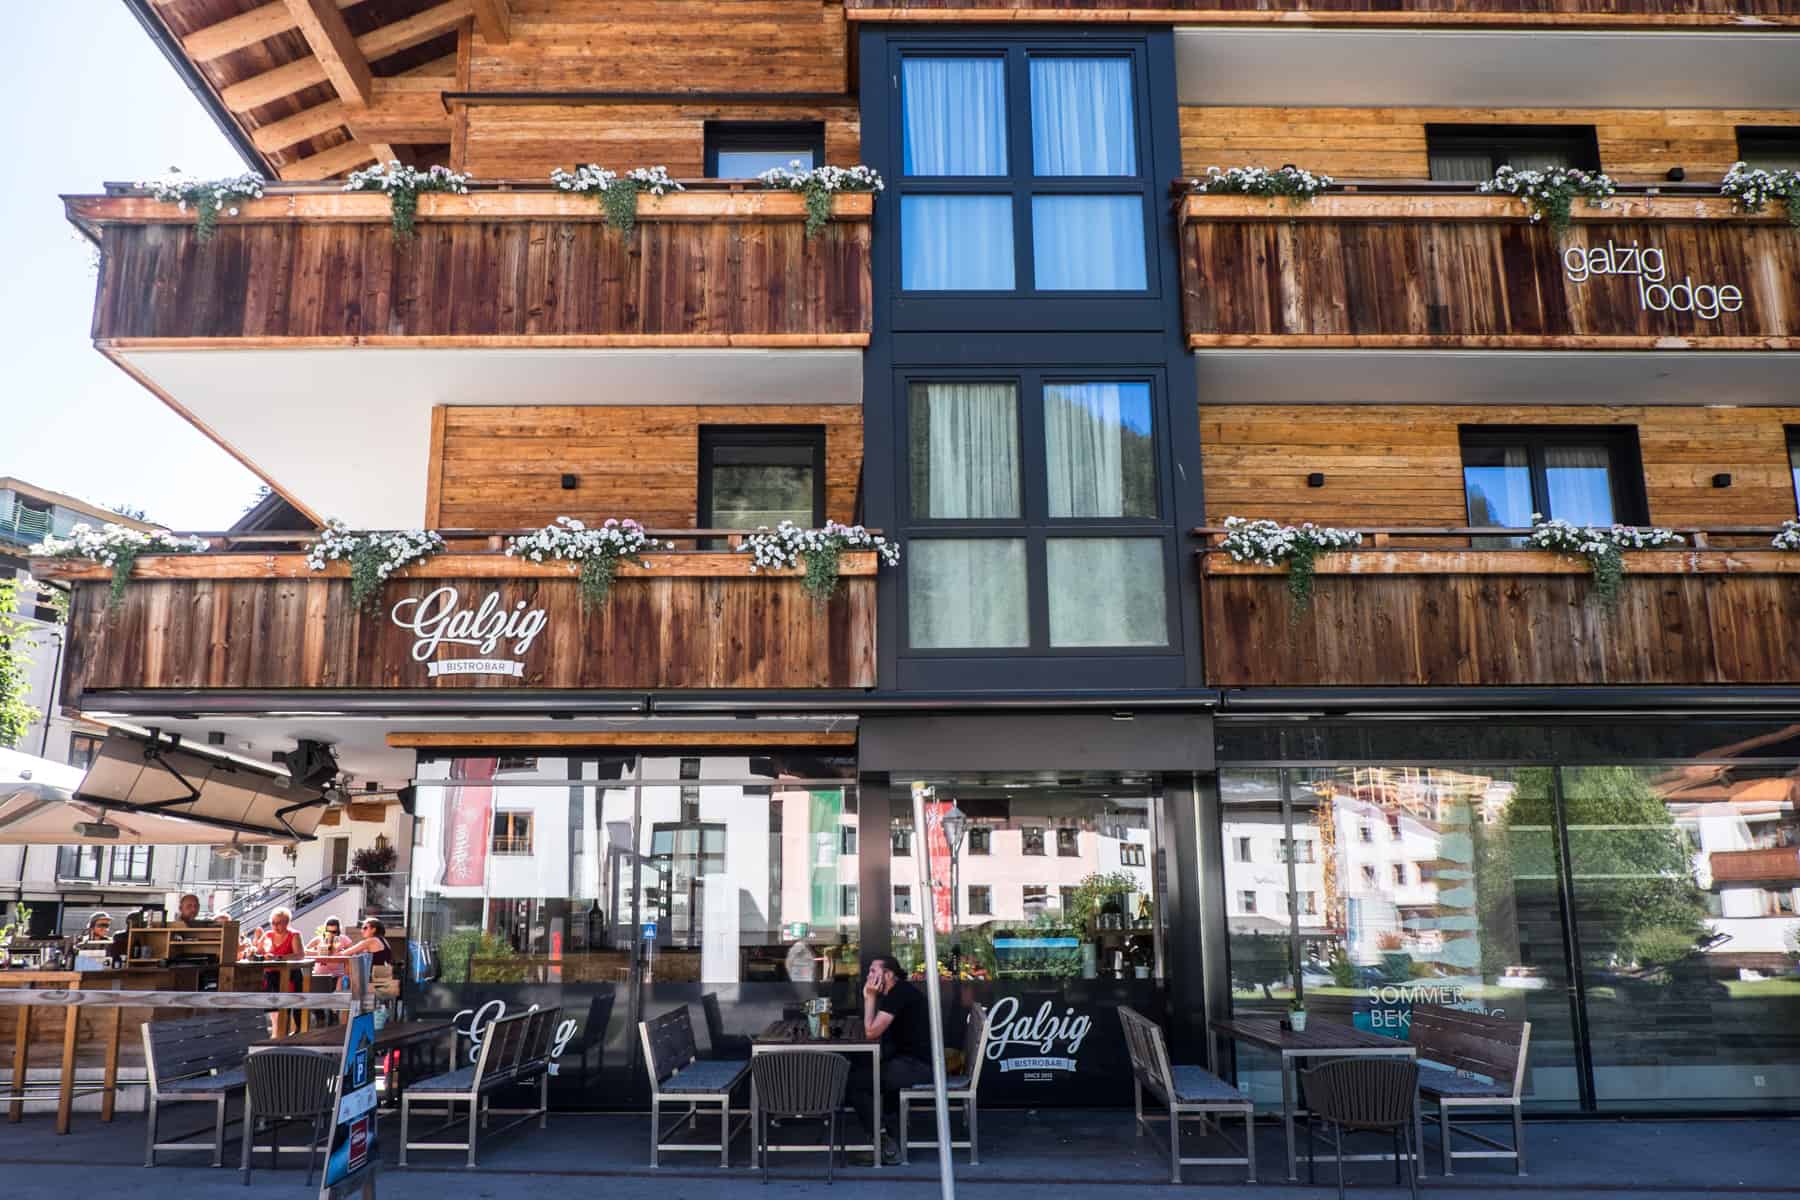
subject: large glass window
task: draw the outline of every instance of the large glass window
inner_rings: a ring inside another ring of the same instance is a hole
[[[108,876],[113,883],[149,884],[152,879],[152,858],[153,848],[149,846],[123,846],[112,848]]]
[[[1643,509],[1643,484],[1636,451],[1635,429],[1575,427],[1539,429],[1465,426],[1462,431],[1464,479],[1469,524],[1478,527],[1530,528],[1534,513],[1579,524],[1640,523],[1648,518]],[[1518,539],[1480,539],[1481,544],[1514,545]]]
[[[804,528],[818,527],[824,520],[826,431],[820,426],[701,426],[699,435],[701,468],[699,516],[701,528],[753,530],[761,526],[775,527],[785,520]]]
[[[1787,434],[1788,454],[1790,473],[1797,509],[1800,509],[1800,428],[1789,427]]]
[[[914,526],[908,552],[909,647],[916,649],[1163,647],[1171,641],[1168,584],[1169,533],[1161,482],[1152,385],[1144,380],[1059,379],[1039,375],[1018,379],[914,382],[908,389],[908,510]]]
[[[1800,126],[1738,126],[1737,130],[1738,158],[1751,167],[1767,170],[1800,170]]]
[[[1143,172],[1142,133],[1138,121],[1139,60],[1131,53],[1065,54],[1017,48],[1002,55],[906,54],[900,60],[900,132],[903,168],[900,180],[901,288],[910,291],[1144,292],[1148,286],[1147,207],[1151,190]],[[1030,247],[1021,255],[1014,238]]]
[[[705,152],[707,175],[712,178],[752,179],[773,168],[808,170],[823,163],[824,125],[818,122],[751,122],[707,121],[705,128]]]
[[[1435,181],[1460,182],[1481,182],[1491,179],[1501,165],[1509,165],[1516,170],[1546,170],[1571,167],[1594,171],[1600,168],[1597,138],[1594,126],[1432,125],[1426,127],[1430,178]]]
[[[56,872],[59,879],[70,880],[99,881],[103,852],[96,846],[65,846],[58,849]]]

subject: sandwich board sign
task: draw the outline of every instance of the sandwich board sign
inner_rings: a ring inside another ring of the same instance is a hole
[[[347,963],[352,994],[358,998],[347,1026],[333,1117],[326,1145],[325,1166],[321,1179],[320,1200],[333,1200],[359,1192],[364,1200],[375,1200],[375,1174],[379,1164],[374,1011],[364,1011],[368,994],[369,956],[360,954]]]

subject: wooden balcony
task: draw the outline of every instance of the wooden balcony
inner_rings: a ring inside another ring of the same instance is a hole
[[[1207,684],[1220,687],[1732,685],[1800,684],[1800,555],[1768,549],[1699,548],[1628,553],[1622,591],[1610,612],[1595,599],[1587,564],[1549,551],[1467,549],[1466,530],[1439,530],[1439,543],[1460,536],[1466,545],[1419,548],[1374,545],[1319,557],[1311,605],[1293,617],[1285,570],[1233,562],[1215,547],[1201,550],[1203,635]]]
[[[1756,216],[1737,212],[1719,195],[1618,195],[1607,209],[1578,206],[1567,235],[1531,221],[1519,200],[1439,187],[1434,190],[1332,192],[1309,201],[1195,194],[1181,200],[1185,322],[1190,348],[1722,349],[1789,350],[1800,348],[1800,244],[1777,205]],[[1660,250],[1664,280],[1658,286],[1625,271],[1642,257],[1622,250]],[[1570,254],[1609,255],[1606,270],[1570,269]],[[1695,287],[1711,288],[1694,304]]]
[[[804,199],[798,194],[696,181],[687,192],[640,198],[637,228],[629,238],[607,228],[595,198],[547,190],[542,184],[420,196],[415,240],[401,244],[392,237],[386,196],[284,184],[221,219],[214,239],[201,245],[190,214],[138,192],[64,197],[68,215],[102,250],[92,335],[104,350],[363,346],[622,347],[853,347],[867,345],[871,327],[870,194],[844,194],[834,200],[833,218],[815,238],[804,237]]]
[[[797,572],[749,573],[749,556],[728,551],[675,551],[647,556],[645,566],[623,564],[604,607],[583,606],[577,581],[567,563],[528,563],[493,550],[466,552],[454,549],[404,570],[386,582],[377,603],[352,605],[347,563],[310,572],[302,554],[234,551],[141,557],[118,605],[109,606],[110,569],[66,561],[37,561],[34,573],[74,585],[63,701],[78,706],[84,693],[128,689],[653,689],[868,688],[876,683],[875,559],[871,552],[844,555],[840,590],[822,606],[805,594]],[[522,622],[485,645],[455,644],[453,638],[481,635],[480,624],[518,613]],[[458,612],[469,614],[474,634],[449,620]]]
[[[1711,852],[1708,857],[1714,883],[1779,883],[1791,885],[1800,882],[1800,847],[1789,846],[1777,848]]]
[[[1624,26],[1758,26],[1795,24],[1800,18],[1790,0],[1390,0],[1384,3],[1367,0],[845,0],[846,14],[855,21],[939,21],[1128,22],[1186,24],[1256,23],[1406,26],[1410,25],[1615,27]]]

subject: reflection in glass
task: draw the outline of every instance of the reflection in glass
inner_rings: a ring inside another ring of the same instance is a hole
[[[1057,194],[1032,196],[1033,255],[1035,287],[1041,291],[1143,291],[1147,286],[1146,247],[1142,198],[1136,194],[1124,195]]]
[[[1052,518],[1153,517],[1157,515],[1154,439],[1152,432],[1150,386],[1146,383],[1045,383],[1043,392],[1049,507]]]
[[[902,288],[911,291],[1008,291],[1015,286],[1011,198],[1003,195],[960,195],[908,194],[901,197]]]
[[[1018,518],[1021,514],[1018,387],[1010,381],[945,382],[915,383],[909,390],[909,450],[911,506],[914,517],[936,519]]]
[[[1529,453],[1525,446],[1476,445],[1464,447],[1463,470],[1468,522],[1472,527],[1531,528],[1534,508]],[[1475,548],[1505,548],[1523,544],[1523,538],[1486,537],[1471,539]]]

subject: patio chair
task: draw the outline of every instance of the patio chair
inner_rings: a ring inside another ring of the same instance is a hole
[[[754,1149],[759,1157],[762,1182],[766,1184],[769,1149],[768,1134],[771,1120],[821,1121],[827,1126],[827,1183],[833,1182],[835,1165],[840,1152],[839,1110],[843,1107],[851,1065],[843,1056],[826,1051],[794,1050],[759,1055],[751,1061],[751,1074],[756,1097],[756,1127],[754,1131]]]
[[[652,1127],[651,1166],[657,1168],[662,1151],[719,1151],[721,1168],[729,1165],[730,1143],[747,1122],[732,1124],[731,1094],[749,1074],[749,1062],[728,1060],[699,1060],[688,1010],[686,1004],[638,1024],[650,1086]],[[675,1143],[667,1140],[688,1126],[696,1126],[702,1109],[718,1108],[720,1119],[719,1143]],[[665,1131],[661,1125],[663,1103],[685,1104],[688,1112]]]
[[[1333,1126],[1339,1200],[1344,1198],[1343,1138],[1344,1132],[1372,1132],[1390,1134],[1394,1147],[1396,1184],[1400,1182],[1401,1162],[1405,1161],[1407,1178],[1413,1200],[1417,1200],[1418,1190],[1412,1131],[1418,1090],[1419,1070],[1417,1061],[1386,1058],[1340,1058],[1300,1073],[1303,1102],[1307,1110],[1307,1134],[1309,1182],[1316,1181],[1316,1145],[1310,1125],[1314,1117]]]
[[[977,1129],[978,1087],[988,1045],[989,1025],[985,1008],[977,1003],[971,1009],[965,1026],[963,1074],[946,1077],[946,1094],[949,1107],[961,1105],[968,1131],[967,1142],[951,1141],[951,1148],[969,1148],[971,1166],[979,1163]],[[899,1147],[901,1164],[909,1163],[909,1131],[912,1106],[919,1103],[934,1104],[934,1084],[922,1084],[902,1089],[899,1094],[900,1126]],[[921,1149],[936,1147],[935,1130],[931,1141],[917,1143]]]
[[[1141,1138],[1155,1123],[1167,1120],[1171,1183],[1180,1185],[1182,1165],[1243,1165],[1249,1182],[1256,1182],[1254,1112],[1251,1097],[1202,1067],[1171,1065],[1162,1028],[1128,1006],[1118,1008],[1133,1072],[1136,1130]],[[1240,1116],[1244,1122],[1243,1155],[1228,1157],[1184,1157],[1181,1152],[1182,1121],[1200,1120],[1203,1132],[1209,1122],[1217,1125],[1220,1138],[1225,1138],[1221,1116]],[[1146,1115],[1144,1099],[1146,1093],[1166,1107],[1166,1115]]]
[[[310,1187],[323,1133],[329,1132],[339,1062],[336,1055],[312,1050],[277,1047],[252,1051],[245,1060],[247,1083],[242,1140],[241,1181],[249,1185],[257,1133],[266,1128],[270,1135],[268,1149],[271,1156],[271,1169],[279,1170],[280,1137],[283,1126],[302,1122],[310,1126],[305,1186]]]

